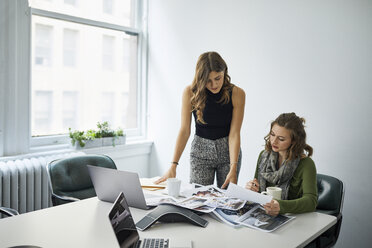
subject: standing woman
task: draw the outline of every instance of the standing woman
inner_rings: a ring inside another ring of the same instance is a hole
[[[186,87],[183,93],[182,102],[181,125],[177,139],[172,162],[169,170],[155,183],[159,183],[169,178],[176,177],[176,167],[190,135],[191,117],[192,113],[195,120],[196,132],[191,147],[190,162],[191,166],[190,175],[190,182],[205,185],[214,184],[215,173],[218,187],[226,188],[230,182],[237,183],[238,176],[241,164],[240,135],[240,131],[243,119],[245,102],[245,92],[240,88],[231,83],[226,63],[218,53],[214,52],[207,52],[200,55],[196,67],[196,72],[192,84]]]
[[[282,113],[276,120],[272,122],[269,134],[265,138],[265,150],[260,153],[257,164],[255,178],[246,184],[246,188],[256,192],[266,191],[266,187],[275,186],[282,188],[282,195],[281,200],[274,200],[264,205],[266,212],[271,215],[275,216],[280,213],[302,213],[315,211],[317,204],[317,192],[316,169],[314,162],[310,157],[314,150],[306,142],[306,133],[304,127],[305,120],[299,117],[294,113]]]

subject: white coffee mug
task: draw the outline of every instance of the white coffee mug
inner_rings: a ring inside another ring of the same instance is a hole
[[[168,195],[174,197],[178,197],[180,192],[181,180],[180,180],[176,178],[168,178],[167,181],[167,185]]]
[[[281,199],[282,189],[279,187],[268,187],[265,189],[267,190],[260,193],[266,195],[271,195],[274,199],[279,200]]]

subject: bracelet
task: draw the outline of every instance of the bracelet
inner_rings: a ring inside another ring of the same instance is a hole
[[[179,163],[174,161],[170,163],[173,164],[179,165]]]
[[[229,164],[231,165],[238,164],[238,162],[233,162],[231,163]]]

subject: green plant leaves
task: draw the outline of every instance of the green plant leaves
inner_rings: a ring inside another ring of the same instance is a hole
[[[97,122],[97,126],[98,130],[97,131],[92,129],[87,130],[86,132],[77,130],[73,131],[70,127],[69,130],[69,137],[71,138],[71,142],[73,146],[78,142],[78,144],[82,147],[86,146],[85,145],[85,141],[89,140],[93,140],[97,138],[112,137],[114,137],[113,142],[113,146],[115,146],[115,139],[119,136],[124,136],[124,132],[122,128],[118,128],[116,131],[112,129],[111,130],[107,121],[103,122],[104,123]]]

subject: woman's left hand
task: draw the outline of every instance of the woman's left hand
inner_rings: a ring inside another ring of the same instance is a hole
[[[237,182],[237,177],[236,170],[229,170],[231,171],[227,174],[224,184],[220,187],[223,189],[227,188],[227,186],[228,186],[230,182],[236,184]]]
[[[266,213],[272,216],[276,216],[278,215],[280,211],[280,207],[279,202],[275,200],[271,200],[271,202],[265,204],[264,207],[266,211]]]

